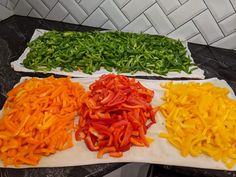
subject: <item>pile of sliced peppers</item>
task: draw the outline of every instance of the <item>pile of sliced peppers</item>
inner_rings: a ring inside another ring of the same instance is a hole
[[[78,112],[80,116],[76,133],[76,140],[84,139],[85,142],[89,150],[94,151],[98,151],[97,157],[101,159],[106,152],[112,157],[121,157],[124,151],[126,151],[130,149],[132,145],[139,146],[149,146],[151,139],[146,137],[147,129],[155,122],[155,114],[158,108],[153,108],[150,103],[154,95],[153,91],[146,88],[134,79],[130,79],[124,76],[111,74],[104,75],[90,86],[90,90],[82,99],[82,104]]]
[[[146,34],[141,34],[118,32],[109,32],[105,33],[97,32],[62,32],[52,31],[46,33],[28,44],[30,51],[27,55],[26,59],[23,62],[24,67],[38,71],[49,71],[55,68],[59,68],[63,71],[71,72],[74,71],[81,71],[85,73],[90,74],[103,68],[110,72],[113,68],[117,73],[135,73],[138,71],[143,71],[149,73],[156,73],[161,75],[165,75],[169,72],[179,72],[183,71],[189,74],[196,68],[186,53],[186,49],[180,41],[161,36],[153,36]]]

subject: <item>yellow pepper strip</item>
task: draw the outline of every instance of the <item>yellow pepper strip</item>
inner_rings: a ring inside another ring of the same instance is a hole
[[[201,154],[205,154],[210,156],[216,160],[221,160],[228,168],[232,168],[236,163],[236,101],[227,96],[229,92],[228,89],[214,86],[212,83],[202,83],[202,84],[191,82],[185,84],[181,83],[174,84],[173,82],[169,82],[161,87],[166,89],[163,99],[166,102],[160,106],[160,110],[164,117],[165,116],[167,132],[160,134],[160,137],[165,138],[178,149],[184,157],[188,155],[197,156]]]

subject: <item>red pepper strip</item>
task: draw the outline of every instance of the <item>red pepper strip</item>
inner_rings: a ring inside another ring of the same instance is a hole
[[[109,155],[110,157],[114,157],[119,158],[123,156],[123,153],[121,152],[110,152]]]
[[[134,117],[132,112],[129,112],[127,116],[127,118],[132,124],[134,128],[141,126],[143,125],[138,121],[140,120],[136,120]]]
[[[112,119],[102,118],[97,119],[99,120],[87,120],[87,123],[96,123],[102,125],[109,125],[113,123],[114,122],[116,121]]]
[[[92,141],[91,136],[88,134],[85,138],[84,140],[86,144],[86,146],[87,146],[89,150],[94,151],[100,150],[99,149],[99,147],[94,145]]]
[[[105,147],[99,150],[98,155],[97,153],[97,158],[102,158],[105,153],[116,152],[116,148],[113,146],[109,147]]]
[[[107,131],[108,129],[108,127],[104,125],[94,122],[91,122],[91,125],[97,130],[102,130]]]
[[[108,140],[99,140],[98,143],[99,149],[103,147],[106,147],[108,144]]]
[[[99,134],[93,127],[89,127],[89,132],[93,135],[99,139],[103,139],[104,137],[104,135]]]
[[[109,140],[107,146],[109,146],[113,145],[113,138],[114,140],[112,133],[109,138]]]
[[[132,134],[130,135],[135,136],[139,136],[139,132],[137,131],[132,131]]]
[[[114,97],[115,96],[113,92],[109,90],[108,89],[108,94],[104,99],[100,101],[102,104],[105,104],[111,101]]]
[[[110,107],[114,106],[118,104],[120,104],[126,101],[127,100],[127,96],[126,95],[121,93],[121,91],[117,91],[119,92],[115,94],[117,95],[105,105],[109,107]]]
[[[81,139],[81,138],[79,134],[80,134],[80,131],[78,129],[75,133],[75,137],[76,141],[82,140]]]
[[[124,146],[126,146],[130,141],[130,139],[133,129],[132,125],[129,123],[128,124],[126,127],[126,131],[125,131],[123,139],[121,143],[121,147]]]
[[[145,107],[140,105],[136,105],[134,106],[128,105],[124,103],[120,106],[127,108],[133,109],[137,109],[141,108],[145,109]]]
[[[121,132],[122,130],[123,132],[124,127],[119,127],[121,128],[116,128],[113,134],[114,134],[114,144],[117,149],[119,146],[119,136]]]
[[[138,138],[131,137],[130,140],[130,142],[134,145],[143,147],[141,146],[145,146],[145,144]]]
[[[139,127],[140,138],[141,138],[146,146],[149,147],[149,144],[146,139],[143,127],[141,127],[143,126]]]
[[[117,122],[116,122],[111,125],[113,128],[121,127],[122,126],[126,126],[129,122],[126,120],[122,120]]]
[[[118,143],[121,144],[123,137],[125,132],[123,131],[121,131],[118,135]]]
[[[111,118],[109,113],[106,113],[96,112],[96,116],[97,114],[100,120],[101,118],[104,119],[110,119]]]
[[[130,143],[127,145],[122,147],[118,147],[117,150],[118,151],[125,152],[123,151],[128,151],[130,148],[132,144]]]
[[[155,112],[152,110],[150,110],[151,115],[150,119],[151,117],[151,121],[156,122],[155,117],[156,112]]]

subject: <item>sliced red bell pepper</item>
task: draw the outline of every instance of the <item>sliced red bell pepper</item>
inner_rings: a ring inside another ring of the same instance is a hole
[[[123,152],[129,150],[132,145],[141,146],[148,146],[149,144],[146,139],[145,135],[148,129],[155,121],[155,116],[156,110],[152,109],[151,102],[154,92],[146,88],[134,79],[130,79],[124,76],[112,74],[104,75],[92,84],[90,86],[90,91],[83,97],[83,101],[78,111],[81,120],[78,123],[78,131],[76,131],[76,135],[77,139],[83,138],[87,146],[90,150],[99,151],[97,155],[100,159],[106,153],[113,157],[121,157]]]
[[[102,158],[105,153],[116,152],[116,148],[113,146],[109,147],[105,147],[99,150],[98,155],[97,153],[97,158]]]
[[[123,156],[123,153],[121,152],[110,152],[109,155],[110,157],[114,157],[118,158]]]
[[[94,151],[96,151],[100,149],[98,148],[100,147],[96,146],[95,145],[92,141],[91,136],[88,134],[85,138],[84,140],[86,144],[86,146],[87,146],[89,150]]]

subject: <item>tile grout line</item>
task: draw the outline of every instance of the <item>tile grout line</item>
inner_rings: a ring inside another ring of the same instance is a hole
[[[130,24],[136,19],[142,15],[143,14],[145,14],[143,13],[147,10],[157,2],[155,2],[153,3],[144,10],[142,14],[141,12],[140,14],[136,16],[133,20],[129,21],[131,22],[129,23],[122,28],[121,30],[122,30]]]
[[[106,22],[101,25],[100,24],[100,28],[102,28],[102,26],[106,24],[109,20],[108,18],[106,21]]]
[[[16,4],[14,5],[13,10],[15,9],[17,5],[18,5],[20,0],[18,0]],[[14,11],[14,12],[15,12],[16,11]]]
[[[144,33],[153,27],[154,29],[154,30],[158,33],[153,35],[159,35],[159,34],[156,29],[152,26],[150,27],[144,31],[143,30]]]
[[[234,6],[231,1],[232,0],[229,0],[229,1],[235,12],[236,14],[236,10]]]
[[[40,14],[39,12],[36,8],[32,7],[34,6],[29,3],[30,0],[25,0],[25,2],[27,2],[34,10],[38,12],[38,13],[41,17],[43,19],[47,16],[43,14],[41,16],[41,12]],[[48,9],[48,12],[50,12],[50,9]],[[44,4],[44,6],[45,6],[45,5]]]
[[[155,27],[155,25],[154,27],[152,23],[146,15],[144,11],[143,14],[149,22],[151,25],[152,26],[145,30],[146,31],[150,28],[153,27],[156,31],[156,32],[160,34],[160,33]]]
[[[87,15],[88,16],[90,16],[92,13],[91,14],[84,8],[78,3],[80,2],[75,1],[80,7]]]
[[[234,13],[229,15],[223,19],[219,21],[218,20],[218,24],[230,17],[236,14],[236,13]]]
[[[168,15],[166,15],[162,7],[157,3],[158,6],[165,15],[166,16],[168,20],[174,28],[175,29],[171,31],[174,31],[176,29],[175,25],[173,23],[169,18]],[[170,13],[169,12],[169,14],[170,14]]]
[[[76,20],[78,24],[83,24],[79,22],[73,14],[74,13],[69,13],[71,12],[67,9],[68,8],[64,6],[63,3],[60,3],[59,1],[57,2],[61,4],[61,6],[63,6],[70,15]]]
[[[67,17],[71,14],[67,11],[67,15],[65,15],[65,16],[61,21],[62,23],[64,19],[65,21],[66,17]]]
[[[215,41],[208,45],[215,44],[216,42],[220,42],[218,41],[222,40],[226,38],[223,38],[219,39]],[[227,36],[225,37],[227,37],[235,33],[236,33],[236,31],[233,32]]]
[[[211,11],[208,7],[205,1],[206,0],[202,0],[206,6],[211,15],[219,28],[223,35],[225,38],[225,36],[217,21]]]
[[[7,3],[6,6],[3,5],[3,4],[0,4],[1,6],[5,7],[7,9],[14,12],[14,10],[13,7],[10,8],[10,7],[7,7],[8,4],[8,2],[10,2],[10,1],[7,1]],[[12,9],[11,9],[12,8]]]
[[[31,5],[31,10],[29,12],[26,16],[30,16],[29,15],[33,10],[32,6]]]
[[[58,3],[61,4],[59,1],[60,0],[58,0],[51,9],[48,13],[44,18],[46,19],[50,13],[55,7]]]
[[[43,18],[39,12],[38,11],[38,10],[33,8],[30,3],[27,3],[29,2],[25,0],[26,3],[30,6],[31,6],[31,10],[35,10],[37,12],[41,19],[43,19]],[[28,15],[26,16],[29,16],[29,12]],[[38,17],[37,16],[37,18],[38,18]]]
[[[119,7],[114,0],[113,1],[116,5],[117,7],[126,18],[130,23],[129,17],[128,19],[127,15],[122,11],[122,8],[119,8]],[[128,0],[130,1],[132,0]]]
[[[45,3],[43,0],[39,0],[45,5],[46,9],[47,7],[49,11],[51,10]]]
[[[127,4],[131,2],[131,0],[129,0],[119,9],[121,9],[127,5]]]
[[[117,30],[119,30],[118,26],[113,22],[111,20],[111,18],[109,19],[108,17],[110,17],[107,13],[105,12],[104,11],[101,7],[98,8],[106,15],[109,21],[110,20],[111,21],[113,25],[114,25]]]
[[[91,16],[99,7],[100,9],[100,5],[106,0],[102,0],[100,4],[90,13],[91,14],[87,16],[80,24],[82,24],[86,19],[87,21],[87,17],[88,19],[90,15]],[[80,6],[79,3],[78,5]],[[77,21],[77,20],[76,19],[76,21]]]
[[[199,32],[198,33],[190,37],[188,39],[186,39],[187,42],[189,40],[193,38],[200,34],[202,36],[202,34]],[[205,39],[204,40],[205,40]],[[206,41],[205,42],[206,42]]]
[[[18,4],[20,0],[18,0],[14,6],[13,9],[13,11]]]
[[[198,27],[195,23],[193,19],[192,21],[193,23],[197,29],[202,35],[202,36],[208,45],[209,45],[209,44],[205,37],[201,32],[201,29],[200,31]],[[202,12],[203,14],[206,10]]]

